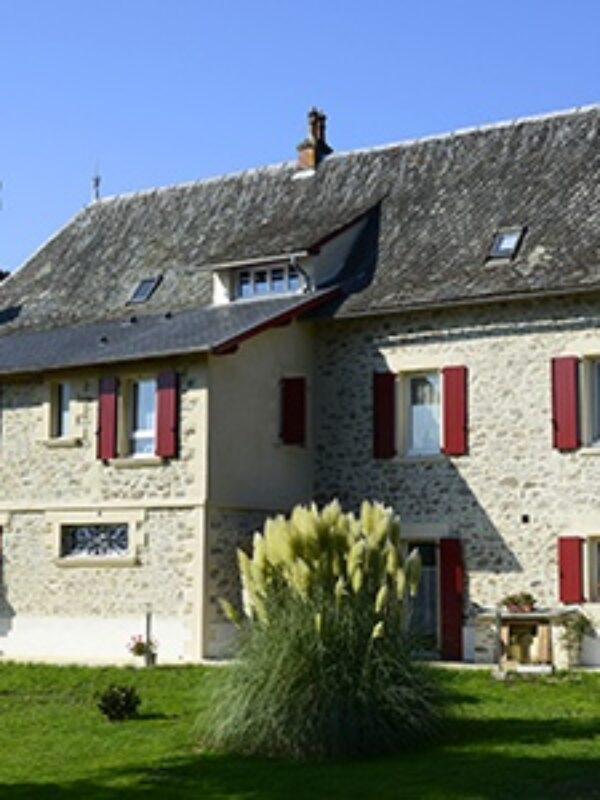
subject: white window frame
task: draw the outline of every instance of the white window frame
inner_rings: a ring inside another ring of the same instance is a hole
[[[585,555],[584,571],[586,582],[585,593],[589,601],[594,602],[600,602],[600,534],[588,535],[585,545],[584,551]]]
[[[303,292],[304,288],[304,283],[302,274],[298,267],[285,263],[268,265],[260,265],[242,268],[236,270],[233,277],[233,296],[236,301],[243,301],[261,299],[274,296],[289,294],[298,294]],[[256,274],[265,272],[267,276],[268,290],[259,294],[254,289],[256,282]],[[281,270],[284,274],[284,281],[287,288],[276,290],[272,288],[273,280],[273,273]],[[243,297],[240,288],[241,276],[244,274],[249,275],[252,289],[251,293]],[[289,288],[291,270],[293,270],[298,279],[298,287],[293,289]]]
[[[129,457],[136,459],[154,457],[156,446],[157,388],[157,380],[155,375],[144,375],[129,379],[126,386],[126,396],[124,406],[126,410],[124,429],[127,435],[127,445],[125,451]],[[153,383],[154,415],[153,428],[136,428],[135,424],[137,415],[135,406],[136,398],[136,388],[141,383]],[[153,444],[151,450],[146,452],[135,452],[136,442],[149,441]]]
[[[69,381],[57,382],[53,387],[54,391],[52,406],[52,429],[51,434],[53,438],[68,438],[71,434],[72,425],[71,412],[71,398],[72,388]]]
[[[83,433],[82,426],[82,404],[76,399],[76,383],[67,377],[57,379],[49,382],[47,396],[43,406],[43,429],[41,433],[40,441],[48,447],[57,448],[75,447],[81,445]],[[68,400],[67,409],[62,408],[61,387],[68,387]],[[66,410],[67,424],[66,429],[59,423],[59,417]]]
[[[402,439],[400,451],[406,458],[435,458],[441,456],[442,450],[443,432],[442,428],[443,422],[443,405],[441,369],[432,367],[403,372],[400,374],[401,388],[399,393],[401,401],[401,423],[400,427]],[[412,432],[412,413],[411,386],[413,379],[427,377],[436,375],[438,379],[438,392],[439,420],[438,427],[439,433],[437,450],[416,450],[411,446]]]
[[[584,356],[581,361],[580,382],[580,411],[582,443],[586,447],[600,449],[600,391],[598,391],[598,378],[600,374],[600,356]]]

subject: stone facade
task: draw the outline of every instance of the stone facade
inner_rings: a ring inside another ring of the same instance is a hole
[[[552,449],[550,365],[552,357],[568,354],[591,358],[600,355],[600,300],[557,300],[537,303],[518,303],[322,323],[317,334],[316,497],[321,503],[337,495],[345,506],[356,507],[365,496],[393,505],[407,525],[444,526],[448,535],[461,538],[466,570],[466,610],[468,626],[472,626],[478,608],[495,606],[507,592],[531,591],[542,605],[552,607],[558,604],[557,539],[562,535],[576,533],[591,537],[600,536],[600,449],[585,448],[569,453]],[[461,457],[406,458],[401,439],[402,399],[396,412],[400,430],[397,456],[386,461],[372,458],[372,373],[377,370],[390,370],[400,375],[422,369],[438,370],[451,364],[468,367],[469,453]],[[489,652],[489,642],[477,641],[472,630],[467,637],[473,644],[468,657],[474,658],[474,651]],[[600,625],[600,605],[588,603],[585,611]]]
[[[151,611],[161,660],[176,662],[223,656],[232,633],[217,604],[220,597],[240,602],[235,549],[248,546],[267,516],[314,498],[321,503],[337,496],[350,509],[367,497],[392,505],[401,517],[406,538],[434,542],[443,535],[461,539],[466,571],[464,644],[467,659],[489,661],[495,652],[494,632],[478,616],[480,609],[494,607],[508,592],[531,591],[544,607],[558,604],[557,539],[567,533],[600,538],[600,450],[591,447],[564,453],[552,448],[550,362],[554,356],[600,357],[600,298],[506,304],[298,324],[261,333],[229,356],[177,360],[175,367],[180,376],[180,454],[171,460],[119,458],[104,463],[96,458],[97,370],[4,382],[0,452],[0,519],[3,531],[3,594],[0,603],[0,648],[7,657],[40,657],[91,660],[98,658],[97,641],[102,640],[102,661],[126,661],[125,643],[132,633],[141,633],[146,612]],[[407,458],[403,451],[403,376],[419,370],[439,370],[454,364],[468,368],[469,452],[464,456]],[[127,521],[132,535],[128,561],[67,566],[57,547],[60,525],[73,521]],[[383,369],[397,373],[398,454],[389,460],[373,458],[372,374]],[[309,412],[307,447],[285,447],[278,438],[278,389],[281,376],[300,374],[307,376]],[[61,443],[48,437],[52,381],[68,379],[72,386],[72,436]],[[162,369],[160,363],[112,370],[124,381]],[[586,640],[583,651],[588,664],[600,661],[596,640]],[[600,604],[588,603],[585,611],[600,627]]]
[[[54,660],[97,660],[122,662],[128,659],[126,645],[131,635],[144,633],[147,613],[151,613],[153,633],[159,642],[159,659],[169,662],[197,660],[202,654],[202,549],[206,495],[207,393],[206,361],[188,359],[175,362],[180,382],[180,453],[176,459],[122,457],[106,462],[96,458],[97,390],[100,374],[90,370],[4,382],[2,390],[2,438],[0,446],[0,511],[3,538],[2,597],[0,604],[0,651],[7,657],[50,658]],[[87,557],[76,559],[61,558],[60,531],[64,524],[99,524],[112,522],[128,524],[129,547],[125,558]],[[52,385],[57,380],[70,382],[70,436],[53,440],[49,427]],[[165,364],[155,363],[141,367],[106,369],[102,374],[117,374],[122,384],[141,375],[155,375]]]
[[[265,518],[278,512],[253,509],[233,509],[209,507],[207,518],[207,554],[205,623],[206,629],[206,657],[221,657],[226,654],[233,635],[232,627],[223,614],[219,601],[224,598],[241,610],[241,595],[237,553],[238,547],[250,553],[254,531],[262,530]]]

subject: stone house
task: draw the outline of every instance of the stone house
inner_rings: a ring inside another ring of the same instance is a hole
[[[1,541],[0,649],[5,657],[118,662],[128,659],[126,643],[150,615],[162,662],[189,662],[220,655],[230,630],[218,612],[217,598],[236,595],[235,551],[268,516],[302,501],[338,499],[351,508],[368,496],[392,505],[401,516],[404,537],[422,550],[424,577],[415,618],[444,658],[475,660],[492,659],[488,609],[509,592],[530,591],[550,610],[580,603],[600,628],[600,242],[600,107],[595,107],[349,153],[332,153],[326,142],[324,116],[313,110],[298,161],[157,190],[98,200],[83,209],[0,286],[0,511]],[[593,638],[585,642],[584,661],[600,664],[600,649]]]

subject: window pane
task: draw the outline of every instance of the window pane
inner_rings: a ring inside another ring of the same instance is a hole
[[[286,290],[285,271],[283,268],[274,268],[271,273],[271,288],[273,292],[283,292]]]
[[[128,526],[124,524],[102,525],[91,524],[93,525],[61,525],[61,557],[106,556],[125,556],[128,552]]]
[[[253,292],[252,287],[251,275],[248,271],[244,271],[239,274],[238,281],[238,296],[242,298],[251,296]]]
[[[594,441],[600,440],[600,362],[593,364],[593,372],[594,378],[593,383],[592,396],[592,437]]]
[[[595,552],[594,554],[595,558],[595,590],[594,597],[596,600],[600,600],[600,542],[595,542],[594,546]]]
[[[152,379],[138,381],[134,385],[134,431],[142,430],[149,431],[153,431],[155,423],[155,398],[156,392],[155,381]]]
[[[254,291],[256,295],[263,295],[268,293],[269,289],[268,272],[265,270],[257,270],[254,274]]]
[[[156,398],[156,382],[152,378],[132,383],[132,418],[130,444],[132,454],[153,454],[155,447],[155,420]]]
[[[294,267],[288,267],[288,289],[291,291],[297,291],[300,287],[300,276],[297,269]]]
[[[56,392],[55,427],[54,435],[58,437],[64,437],[69,435],[69,424],[70,384],[66,383],[62,383],[57,385]]]
[[[435,373],[422,376],[416,376],[410,379],[409,445],[409,451],[413,453],[434,453],[439,452],[440,441],[439,406],[439,376]]]
[[[153,455],[155,451],[155,441],[153,435],[140,435],[136,433],[132,439],[132,453],[135,455]]]

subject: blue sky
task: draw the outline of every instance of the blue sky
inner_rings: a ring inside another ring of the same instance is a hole
[[[90,199],[90,180],[97,164],[102,177],[102,193],[108,195],[180,182],[293,158],[296,144],[305,134],[307,109],[315,104],[327,111],[329,140],[337,151],[379,144],[495,121],[600,102],[600,4],[596,0],[436,1],[278,0],[93,0],[0,0],[0,179],[3,183],[0,217],[0,267],[14,269]]]

